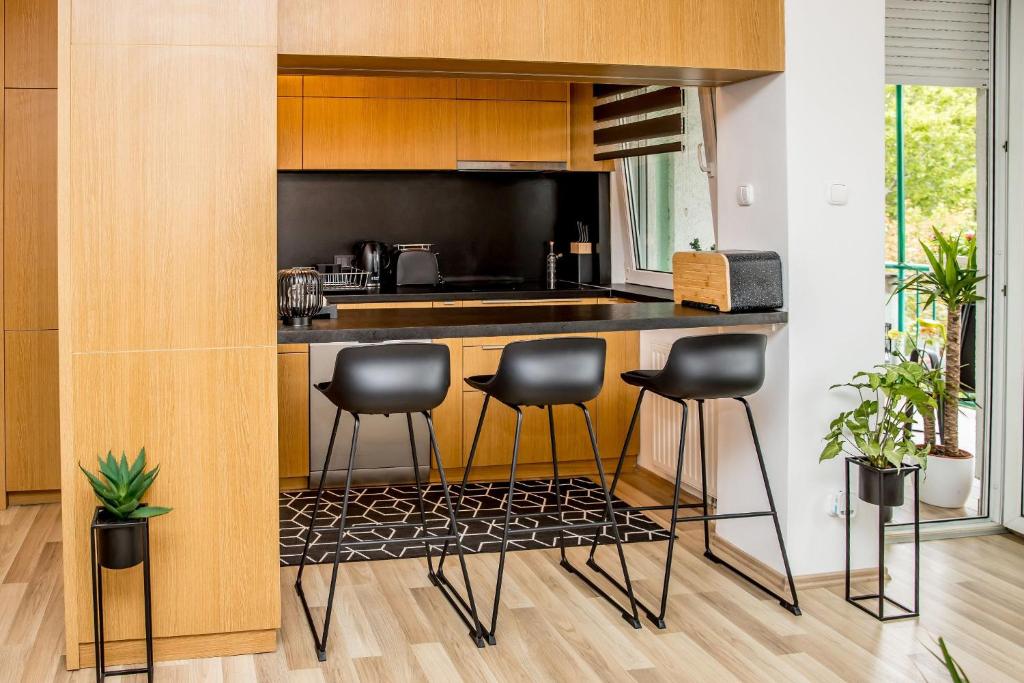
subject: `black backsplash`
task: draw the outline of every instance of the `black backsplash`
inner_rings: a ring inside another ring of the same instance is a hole
[[[434,243],[443,275],[521,276],[535,281],[543,278],[547,240],[556,239],[559,251],[567,251],[567,243],[576,237],[576,221],[581,220],[590,225],[590,239],[598,241],[601,283],[610,281],[609,232],[609,186],[607,173],[537,172],[401,172],[279,172],[278,177],[278,265],[284,267],[332,262],[335,254],[352,253],[356,241],[375,240],[390,243]]]

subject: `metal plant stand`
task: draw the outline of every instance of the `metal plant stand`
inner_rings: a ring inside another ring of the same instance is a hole
[[[920,510],[919,485],[920,465],[905,465],[901,468],[892,468],[881,470],[882,476],[878,477],[877,501],[883,500],[883,489],[884,475],[898,473],[902,471],[911,470],[913,478],[914,540],[914,571],[913,608],[909,607],[885,595],[885,528],[892,525],[885,522],[884,508],[879,505],[878,532],[878,584],[876,593],[851,595],[851,520],[850,471],[851,464],[857,464],[855,457],[847,457],[845,468],[845,516],[846,542],[845,597],[846,601],[882,622],[919,617],[920,577]],[[896,614],[885,614],[886,602],[901,611]],[[877,599],[877,609],[873,609],[861,603]]]
[[[140,674],[146,674],[149,682],[153,681],[154,669],[152,626],[149,541],[149,518],[143,518],[135,520],[119,521],[115,524],[99,521],[99,515],[102,508],[97,508],[91,524],[90,541],[93,600],[93,617],[96,681],[100,682],[110,677]],[[141,527],[143,536],[143,551],[142,558],[145,626],[146,666],[116,670],[107,670],[105,663],[105,649],[102,568],[96,557],[97,532],[103,529],[115,528]]]

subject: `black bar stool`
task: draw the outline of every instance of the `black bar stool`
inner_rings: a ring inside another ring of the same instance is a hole
[[[369,544],[409,543],[409,538],[345,542],[345,535],[358,528],[390,529],[420,528],[427,557],[429,578],[441,591],[470,630],[469,634],[479,648],[484,646],[484,631],[478,618],[455,515],[437,443],[430,411],[444,400],[450,386],[450,360],[448,347],[434,344],[406,343],[344,348],[337,354],[332,382],[315,385],[338,408],[300,562],[295,586],[312,633],[319,661],[325,661],[327,644],[341,552],[346,548]],[[420,523],[362,524],[345,528],[353,471],[357,454],[360,414],[405,414],[410,436],[411,456],[418,494]],[[338,536],[322,635],[319,634],[302,587],[302,578],[313,530],[319,533],[337,532]],[[354,425],[339,527],[317,527],[316,522],[342,411],[352,414]],[[423,500],[423,491],[411,415],[418,412],[425,418],[449,518],[444,534],[431,534],[439,528],[428,526]],[[454,541],[461,565],[468,602],[453,598],[448,587],[437,581],[430,552],[430,544],[444,541],[446,551],[449,542]]]
[[[751,409],[745,397],[759,390],[764,381],[766,336],[757,334],[725,334],[682,338],[675,341],[663,370],[636,370],[621,374],[624,382],[641,388],[616,469],[610,493],[614,492],[621,476],[626,451],[632,435],[645,393],[649,391],[682,405],[681,431],[672,505],[634,506],[628,511],[672,510],[660,608],[657,614],[638,600],[637,604],[658,628],[664,628],[677,523],[703,521],[705,556],[715,563],[722,564],[747,581],[778,600],[783,607],[796,615],[801,614],[794,582]],[[708,507],[704,419],[704,401],[720,398],[734,399],[744,406],[770,509],[765,511],[718,514],[709,514]],[[772,517],[792,599],[788,600],[711,552],[708,522],[712,520],[763,517]],[[699,415],[702,489],[702,503],[680,504],[680,499],[688,412],[687,399],[696,401]],[[595,557],[598,539],[595,535],[587,564],[625,592],[631,592],[631,585],[623,586],[597,564]],[[701,508],[702,515],[679,517],[680,508]]]
[[[495,375],[467,377],[466,383],[486,394],[455,507],[458,514],[472,466],[489,402],[493,398],[513,409],[517,419],[513,446],[508,496],[505,503],[503,519],[503,532],[490,627],[485,634],[489,643],[494,645],[504,567],[510,534],[522,532],[558,531],[562,567],[578,576],[598,594],[617,608],[633,628],[640,628],[639,616],[633,595],[620,537],[589,411],[584,404],[597,396],[603,386],[606,346],[604,339],[582,338],[564,338],[510,343],[504,348]],[[599,522],[566,523],[562,513],[562,494],[558,471],[553,409],[557,405],[577,405],[584,415],[605,501],[605,518]],[[558,524],[531,526],[527,529],[509,529],[514,515],[512,508],[524,407],[546,408],[548,416]],[[576,569],[566,558],[564,531],[594,529],[598,531],[609,526],[617,547],[630,609],[625,609],[618,602]],[[438,563],[437,578],[454,590],[441,570],[448,550],[446,543]]]

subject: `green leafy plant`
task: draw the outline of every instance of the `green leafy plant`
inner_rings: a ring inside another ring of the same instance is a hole
[[[949,238],[934,229],[935,250],[922,241],[921,245],[930,266],[930,271],[918,273],[897,286],[894,295],[903,292],[912,292],[921,297],[922,305],[927,308],[937,301],[945,305],[947,312],[944,346],[945,366],[942,432],[942,452],[953,457],[959,456],[958,414],[961,391],[961,320],[965,307],[985,298],[978,293],[978,286],[986,277],[978,274],[976,244],[974,239],[958,236]]]
[[[145,450],[143,447],[131,465],[123,452],[119,462],[109,451],[105,460],[101,455],[98,459],[100,477],[86,470],[79,462],[79,467],[91,484],[95,494],[104,508],[118,519],[134,519],[159,516],[170,512],[171,508],[146,505],[141,507],[141,498],[155,481],[160,469],[159,465],[148,472],[145,470],[146,460]]]
[[[851,388],[857,391],[861,402],[854,409],[840,413],[830,424],[825,446],[818,461],[830,460],[841,453],[864,458],[874,467],[882,469],[910,464],[925,465],[930,446],[917,446],[913,434],[913,411],[928,413],[937,404],[932,391],[939,376],[939,370],[928,370],[919,363],[903,360],[899,362],[878,365],[871,371],[857,372],[849,383],[834,385],[829,389]]]
[[[950,676],[951,681],[955,683],[969,683],[969,679],[964,670],[955,659],[951,655],[943,638],[939,636],[937,643],[941,651],[941,655],[931,650],[929,650],[933,656],[941,662],[946,668]]]

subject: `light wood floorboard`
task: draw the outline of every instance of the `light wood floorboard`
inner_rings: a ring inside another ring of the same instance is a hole
[[[281,570],[282,626],[278,650],[270,654],[158,663],[158,680],[223,682],[434,681],[637,681],[940,681],[945,679],[939,665],[927,651],[942,634],[971,677],[979,681],[1010,681],[1024,678],[1024,540],[1008,535],[926,542],[922,547],[922,619],[882,625],[843,602],[841,587],[801,591],[804,616],[796,618],[703,558],[700,526],[692,525],[677,546],[667,630],[633,630],[612,610],[558,566],[558,551],[513,552],[508,556],[497,646],[477,650],[439,592],[427,582],[425,559],[342,564],[327,663],[318,664],[294,589],[295,568]],[[16,506],[0,513],[0,681],[93,681],[92,669],[67,672],[64,667],[59,505]],[[631,571],[641,594],[651,600],[659,589],[664,543],[627,545]],[[672,493],[669,485],[639,473],[627,475],[619,494],[636,503],[661,500]],[[486,614],[497,566],[497,554],[469,558],[474,584]],[[897,544],[890,550],[893,592],[906,591],[911,547]],[[331,567],[315,566],[307,573],[307,592],[321,615]],[[606,567],[615,567],[613,551],[604,547],[600,555]],[[586,551],[572,550],[571,557],[581,565]],[[455,562],[448,575],[459,576]]]

